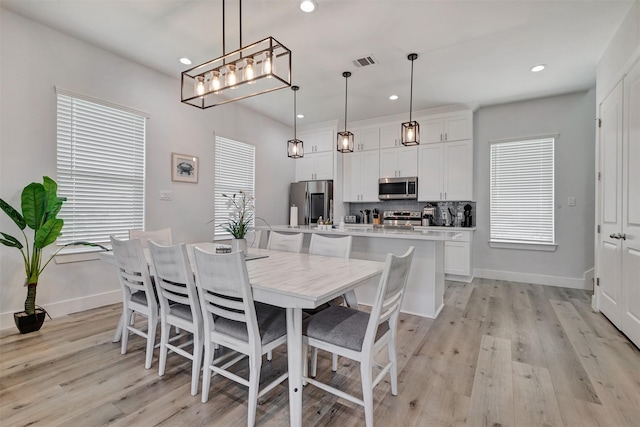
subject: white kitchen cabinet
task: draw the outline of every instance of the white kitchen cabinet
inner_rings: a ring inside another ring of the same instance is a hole
[[[399,177],[406,177],[417,176],[418,172],[418,164],[417,160],[418,148],[417,146],[410,146],[408,147],[403,146],[396,148],[388,148],[380,150],[380,178]]]
[[[295,160],[296,164],[296,181],[317,180],[333,179],[333,151],[328,152],[314,153],[307,154],[306,151],[304,157]]]
[[[401,146],[401,123],[395,123],[379,127],[380,137],[379,143],[380,149],[391,148],[397,147]]]
[[[444,242],[444,269],[446,279],[468,282],[471,282],[473,278],[472,269],[472,241],[473,231],[461,231],[457,240],[447,241]]]
[[[334,138],[337,138],[335,129],[331,128],[324,128],[311,131],[299,132],[297,136],[301,140],[303,141],[305,155],[322,152],[328,152],[334,150]]]
[[[448,142],[420,145],[418,151],[418,200],[423,201],[452,200],[473,200],[473,145],[471,139],[466,141]]]
[[[379,161],[379,150],[368,150],[359,152],[345,154],[343,158],[343,201],[348,202],[379,202],[378,195]]]
[[[452,141],[467,140],[472,138],[472,116],[471,112],[458,113],[458,114],[432,118],[420,121],[421,143],[434,143]]]
[[[357,128],[353,130],[354,136],[354,151],[378,150],[380,146],[380,131],[379,127],[369,127],[367,128]]]

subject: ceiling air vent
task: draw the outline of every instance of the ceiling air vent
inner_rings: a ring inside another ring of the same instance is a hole
[[[362,67],[376,64],[377,63],[374,57],[372,56],[365,56],[367,57],[360,58],[353,61],[354,65],[359,68]]]

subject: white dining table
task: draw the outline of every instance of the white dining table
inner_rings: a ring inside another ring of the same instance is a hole
[[[378,280],[384,266],[383,262],[354,259],[349,259],[249,248],[247,255],[261,257],[250,260],[246,263],[254,300],[260,302],[284,308],[286,312],[287,330],[288,372],[290,414],[290,424],[292,426],[302,426],[302,381],[303,363],[302,338],[302,310],[315,308],[347,292],[372,280]],[[188,253],[191,258],[193,245],[214,253],[218,244],[212,243],[188,244]],[[115,260],[112,252],[102,252],[101,259],[115,266]],[[150,259],[147,249],[144,254]]]

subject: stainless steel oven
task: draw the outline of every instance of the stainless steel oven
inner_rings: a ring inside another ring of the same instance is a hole
[[[417,200],[417,191],[418,177],[407,177],[403,178],[379,178],[379,200],[392,200],[396,199]]]

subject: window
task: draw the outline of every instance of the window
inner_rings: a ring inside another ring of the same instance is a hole
[[[492,143],[490,151],[490,238],[492,243],[522,244],[545,245],[554,245],[554,137]]]
[[[220,226],[227,221],[233,213],[223,194],[232,195],[241,191],[255,196],[255,147],[249,144],[239,142],[217,136],[215,150],[215,193],[214,208],[215,240],[228,239],[233,237]]]
[[[68,198],[59,215],[64,221],[63,234],[58,240],[58,245],[76,241],[108,242],[110,234],[126,239],[129,229],[144,229],[145,137],[145,116],[137,112],[80,96],[57,89],[57,181],[59,186],[58,195]]]

